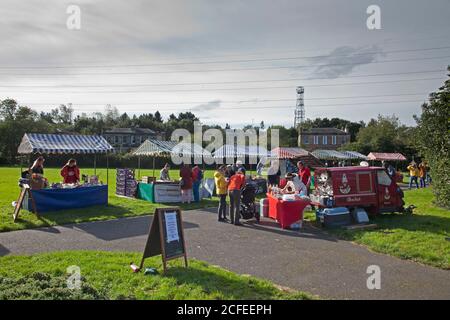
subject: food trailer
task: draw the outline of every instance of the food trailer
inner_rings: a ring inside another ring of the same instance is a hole
[[[315,169],[315,189],[311,195],[312,204],[322,208],[346,208],[350,211],[357,209],[364,209],[369,215],[374,215],[386,212],[403,212],[404,208],[403,193],[395,181],[391,179],[383,167],[367,167],[355,166],[353,167],[341,167],[319,168]]]
[[[107,168],[106,185],[96,179],[91,179],[84,184],[66,185],[59,183],[55,183],[44,188],[34,188],[32,181],[27,182],[21,181],[22,186],[31,186],[30,192],[34,203],[32,207],[27,196],[23,202],[23,209],[33,208],[39,213],[43,212],[64,210],[108,204],[108,182],[109,177]],[[101,154],[107,154],[113,151],[113,147],[101,136],[78,135],[56,134],[25,134],[18,148],[18,153],[23,155],[42,154],[48,155],[55,154],[90,154],[94,155]]]

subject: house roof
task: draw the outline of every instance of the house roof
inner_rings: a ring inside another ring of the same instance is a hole
[[[148,128],[113,128],[104,132],[106,133],[104,134],[132,134],[151,135],[156,133],[155,131]]]
[[[348,133],[343,130],[335,128],[309,128],[311,129],[306,129],[302,132],[305,134],[327,134],[342,135],[346,135],[350,134]]]
[[[113,147],[101,136],[80,135],[52,134],[40,134],[32,133],[30,134],[25,134],[22,139],[21,143],[18,148],[18,154],[25,154],[40,153],[51,154],[86,154],[105,153],[113,151]]]

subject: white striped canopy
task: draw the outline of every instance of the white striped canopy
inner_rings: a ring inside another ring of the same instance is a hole
[[[293,159],[302,157],[309,156],[309,152],[301,148],[295,147],[278,147],[271,150],[271,156],[276,158],[283,159]]]
[[[136,156],[167,156],[176,154],[177,155],[189,156],[198,157],[211,157],[211,154],[200,146],[196,144],[181,143],[174,141],[161,141],[152,139],[148,139],[142,143],[132,154]]]
[[[83,135],[53,134],[44,134],[28,133],[23,136],[21,143],[18,148],[18,154],[25,154],[39,153],[50,154],[98,154],[111,152],[115,149],[101,136]]]
[[[214,158],[239,158],[247,156],[248,157],[266,157],[270,154],[264,147],[256,146],[252,146],[232,145],[226,144],[214,151]]]
[[[323,160],[344,160],[349,159],[348,156],[347,156],[342,153],[335,150],[327,150],[317,149],[319,150],[315,150],[311,153],[317,158]]]
[[[354,151],[342,151],[340,152],[349,158],[347,159],[355,159],[368,160],[367,156],[364,155],[358,152]]]

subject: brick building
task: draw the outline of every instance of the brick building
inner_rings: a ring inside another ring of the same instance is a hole
[[[349,142],[350,142],[350,135],[347,130],[342,130],[335,128],[312,128],[303,130],[301,136],[299,136],[299,140],[300,146],[308,151],[313,151],[317,149],[337,150],[341,146]]]

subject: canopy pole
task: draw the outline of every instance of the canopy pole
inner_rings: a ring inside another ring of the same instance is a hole
[[[107,185],[109,185],[109,156],[107,151],[106,156],[107,172],[106,171],[107,181]]]
[[[156,181],[155,170],[155,157],[153,154],[153,176],[155,179]]]
[[[140,156],[138,156],[138,179],[140,179],[141,175],[140,171],[141,165]]]
[[[96,154],[94,154],[94,175],[96,175]]]

